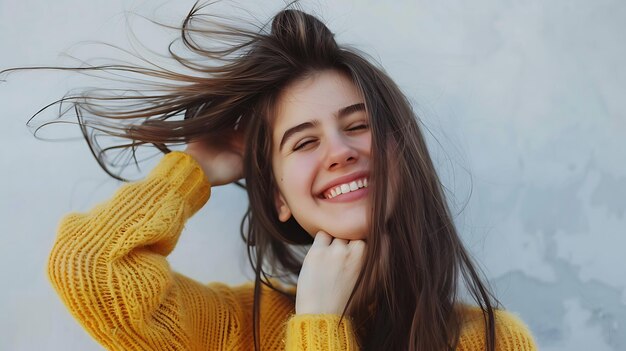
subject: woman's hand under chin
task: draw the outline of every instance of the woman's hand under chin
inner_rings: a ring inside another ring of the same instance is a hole
[[[313,243],[304,260],[298,280],[296,299],[296,314],[342,314],[356,281],[362,265],[362,260],[366,245],[364,240],[345,240],[335,238],[320,230],[316,235]]]

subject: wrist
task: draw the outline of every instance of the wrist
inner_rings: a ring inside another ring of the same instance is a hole
[[[310,306],[298,306],[296,303],[295,315],[303,315],[307,314],[320,315],[324,314],[339,315],[343,314],[343,309],[334,308],[331,306],[320,307]]]
[[[214,183],[214,178],[212,172],[203,165],[205,164],[201,162],[201,158],[192,150],[188,149],[184,151],[194,160],[197,165],[202,171],[205,177],[209,182],[212,186]]]

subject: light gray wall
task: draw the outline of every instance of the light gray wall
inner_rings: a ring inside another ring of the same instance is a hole
[[[529,324],[542,350],[626,350],[626,272],[623,251],[626,246],[626,117],[626,64],[623,40],[626,30],[626,3],[616,0],[436,1],[361,1],[303,1],[303,5],[324,17],[341,42],[350,42],[377,58],[412,100],[426,127],[432,152],[451,197],[460,232],[494,284],[501,301]],[[13,75],[0,84],[2,145],[0,149],[0,268],[0,350],[97,350],[101,348],[72,319],[47,282],[45,274],[47,256],[60,218],[68,212],[85,210],[110,196],[119,185],[100,171],[82,141],[57,143],[35,140],[24,125],[30,115],[77,84],[74,77],[60,73],[33,72]],[[0,0],[0,67],[72,64],[59,53],[76,53],[82,58],[113,55],[91,46],[71,47],[81,40],[100,40],[126,47],[125,9],[177,25],[194,1],[173,1],[161,9],[154,1]],[[217,188],[211,200],[189,223],[171,261],[174,268],[201,281],[240,282],[246,280],[244,253],[238,234],[239,221],[245,209],[246,194],[234,187]],[[145,21],[134,17],[140,39],[159,49],[172,38],[171,33],[145,25]],[[281,6],[281,1],[264,2],[239,1],[263,19]],[[52,127],[44,136],[77,135],[73,129]]]

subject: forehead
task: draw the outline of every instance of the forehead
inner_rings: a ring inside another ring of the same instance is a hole
[[[316,119],[321,121],[332,118],[337,111],[347,106],[363,101],[358,89],[347,75],[338,71],[329,70],[320,72],[301,80],[295,82],[287,86],[278,97],[274,112],[273,135],[274,143],[281,137],[285,130],[298,124]]]

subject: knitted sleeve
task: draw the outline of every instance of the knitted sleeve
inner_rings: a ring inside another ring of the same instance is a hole
[[[229,341],[225,339],[229,334],[223,331],[237,321],[229,320],[231,304],[224,300],[228,298],[170,270],[166,257],[174,248],[186,220],[204,205],[210,195],[210,185],[199,166],[189,155],[181,152],[173,152],[166,155],[144,180],[123,185],[110,200],[101,204],[84,214],[72,213],[63,218],[58,228],[57,238],[49,258],[48,275],[52,284],[72,314],[95,339],[109,350],[185,350],[206,349],[212,345],[225,346]],[[209,312],[201,316],[198,311]]]
[[[290,318],[287,326],[286,349],[288,351],[321,350],[346,350],[348,351],[359,350],[357,339],[353,331],[351,320],[347,317],[340,321],[340,315],[328,314],[304,314],[302,315],[295,315]]]
[[[495,310],[496,351],[536,351],[537,347],[531,333],[523,321],[513,314],[503,310]],[[467,310],[467,318],[462,329],[461,335],[457,351],[463,351],[486,350],[485,328],[481,310],[476,307],[469,307]]]

